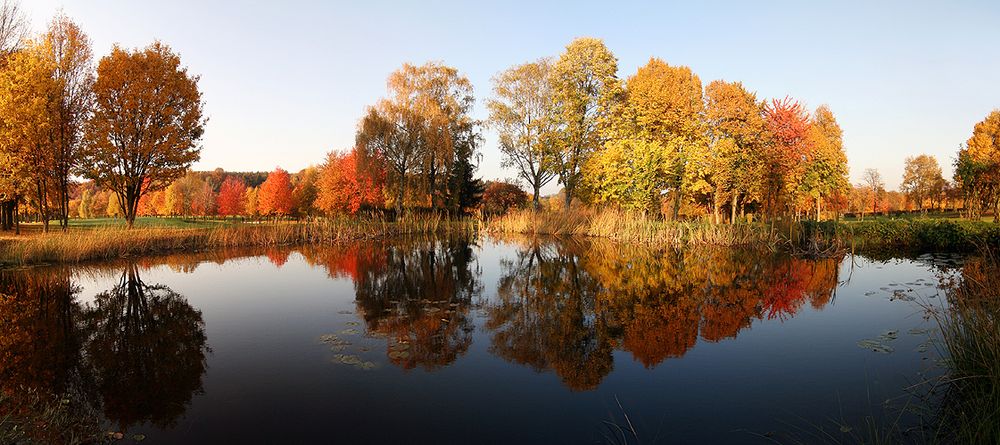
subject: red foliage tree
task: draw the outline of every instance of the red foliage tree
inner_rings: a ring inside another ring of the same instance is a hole
[[[482,197],[483,210],[488,213],[495,214],[501,214],[506,213],[509,209],[522,207],[527,203],[528,197],[527,193],[521,189],[518,185],[507,182],[495,181],[487,185]]]
[[[811,148],[809,136],[811,124],[807,110],[801,103],[788,97],[780,100],[774,99],[764,108],[769,132],[772,139],[765,156],[765,179],[764,202],[766,209],[774,214],[784,199],[798,187],[799,177],[811,155]]]
[[[245,205],[244,198],[247,188],[244,182],[236,177],[230,176],[221,184],[217,200],[218,214],[222,216],[239,215],[245,212]]]
[[[264,215],[284,216],[290,214],[293,206],[291,179],[289,173],[279,167],[269,174],[267,178],[260,187],[258,199],[259,212]]]
[[[383,187],[385,176],[384,171],[363,171],[359,169],[356,150],[345,153],[339,152],[330,152],[325,163],[323,164],[317,184],[317,192],[316,207],[327,213],[355,213],[363,206],[378,206],[384,202]]]

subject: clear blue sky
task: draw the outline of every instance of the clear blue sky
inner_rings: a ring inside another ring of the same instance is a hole
[[[891,188],[899,185],[904,157],[927,152],[937,157],[949,178],[955,151],[970,136],[973,125],[1000,105],[1000,2],[847,1],[827,2],[653,2],[649,4],[616,2],[468,2],[413,1],[408,4],[378,1],[323,2],[73,0],[21,0],[39,31],[60,7],[91,35],[97,56],[105,55],[116,42],[128,47],[144,46],[157,38],[175,48],[191,71],[199,75],[209,118],[199,169],[269,170],[278,165],[293,171],[321,162],[326,151],[351,147],[357,121],[366,106],[385,94],[385,76],[404,62],[444,61],[468,76],[476,89],[478,117],[485,117],[484,99],[491,93],[490,76],[512,65],[558,53],[576,36],[601,37],[619,59],[620,76],[627,77],[652,56],[691,67],[705,84],[714,79],[738,80],[762,97],[795,96],[811,108],[827,103],[839,118],[854,182],[866,167],[879,168]],[[514,177],[514,172],[501,170],[495,135],[487,131],[480,173],[487,178]]]

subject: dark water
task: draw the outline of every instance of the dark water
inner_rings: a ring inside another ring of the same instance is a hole
[[[14,395],[28,387],[71,396],[74,409],[103,417],[103,429],[146,435],[144,443],[621,443],[623,428],[628,443],[770,443],[774,440],[809,440],[820,428],[840,438],[842,424],[860,429],[868,416],[879,421],[905,400],[907,386],[939,371],[926,330],[934,328],[919,304],[942,305],[939,282],[953,276],[958,259],[930,256],[909,260],[874,261],[856,256],[812,261],[773,253],[723,249],[653,249],[588,240],[511,241],[442,239],[363,243],[355,246],[185,255],[70,268],[46,267],[0,272],[0,324],[0,389]]]

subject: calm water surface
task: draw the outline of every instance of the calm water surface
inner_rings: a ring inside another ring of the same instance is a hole
[[[29,386],[73,394],[106,421],[103,428],[146,436],[144,443],[600,443],[628,417],[643,443],[772,443],[772,439],[808,438],[803,432],[821,426],[840,435],[837,424],[862,425],[866,416],[882,417],[886,401],[897,402],[906,386],[939,371],[921,304],[942,305],[939,284],[962,259],[940,256],[875,261],[859,257],[813,260],[735,249],[653,249],[589,240],[512,241],[440,239],[365,243],[353,246],[175,256],[71,268],[45,267],[0,272],[2,292],[11,295],[0,306],[0,390]]]

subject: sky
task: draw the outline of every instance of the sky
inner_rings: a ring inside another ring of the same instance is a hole
[[[472,81],[477,101],[474,117],[486,119],[492,76],[508,67],[547,56],[557,56],[575,36],[600,37],[619,60],[619,77],[626,78],[652,57],[692,68],[706,86],[712,80],[740,81],[760,98],[792,96],[812,108],[825,103],[832,108],[842,128],[853,182],[859,182],[865,168],[878,168],[890,189],[900,184],[905,157],[926,153],[935,156],[949,179],[956,150],[970,137],[974,125],[1000,104],[1000,1],[767,1],[644,2],[442,1],[251,1],[21,0],[36,31],[41,31],[60,8],[91,36],[96,58],[107,54],[115,43],[128,48],[144,47],[156,38],[174,48],[191,73],[199,75],[208,120],[197,170],[263,171],[280,166],[292,172],[323,161],[326,152],[351,148],[356,126],[366,107],[386,94],[385,78],[405,62],[419,64],[433,60],[453,66]],[[515,178],[515,171],[502,169],[496,134],[485,130],[479,174],[488,179]],[[543,192],[558,190],[554,180]]]

